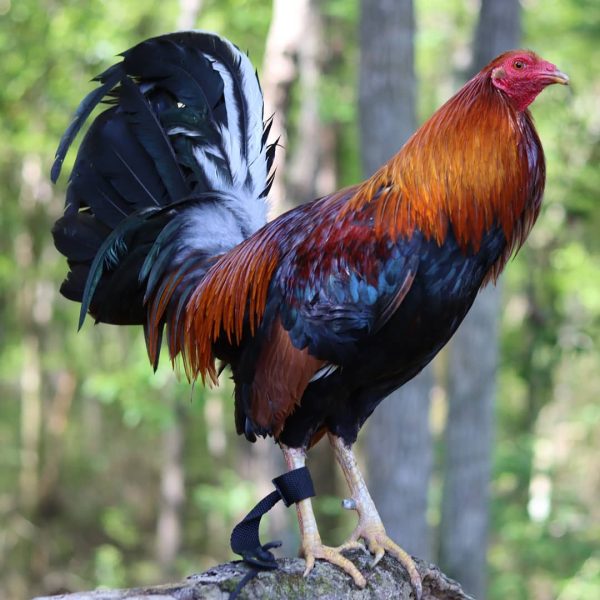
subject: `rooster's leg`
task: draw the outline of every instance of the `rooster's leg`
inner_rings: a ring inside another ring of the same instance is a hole
[[[336,459],[343,472],[351,493],[351,498],[348,503],[348,507],[357,511],[359,516],[359,522],[349,541],[341,546],[340,550],[355,548],[365,548],[357,541],[361,538],[365,540],[368,549],[374,556],[373,567],[377,564],[386,552],[395,557],[404,567],[408,572],[416,598],[421,598],[422,584],[421,579],[414,562],[409,554],[388,537],[378,512],[368,490],[364,479],[358,467],[356,459],[350,447],[346,445],[340,437],[329,434],[329,439],[335,453]]]
[[[296,502],[297,514],[301,537],[301,555],[306,559],[306,568],[303,576],[308,575],[314,566],[316,559],[323,559],[339,567],[352,577],[357,586],[364,588],[366,584],[365,578],[351,561],[344,557],[339,549],[326,546],[322,544],[310,498]],[[306,453],[303,449],[286,447],[282,443],[281,447],[289,470],[296,469],[305,466]]]

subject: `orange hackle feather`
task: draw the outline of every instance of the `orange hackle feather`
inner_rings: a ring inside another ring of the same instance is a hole
[[[507,240],[507,250],[494,269],[493,277],[498,274],[513,251],[523,243],[539,211],[539,201],[530,207],[527,202],[532,196],[541,198],[541,189],[532,194],[528,161],[528,147],[521,124],[525,125],[530,135],[537,139],[528,110],[518,115],[515,108],[492,86],[489,73],[503,57],[498,58],[469,82],[419,129],[396,155],[359,187],[340,213],[340,218],[357,211],[370,209],[373,213],[375,236],[388,235],[396,240],[399,236],[410,237],[416,229],[440,245],[444,242],[450,225],[460,248],[478,250],[484,233],[496,223],[501,226]],[[543,187],[543,159],[535,179]]]
[[[273,235],[263,235],[259,234],[247,239],[214,263],[193,293],[187,306],[181,351],[186,375],[191,379],[201,377],[204,382],[208,376],[212,383],[217,383],[217,373],[213,345],[223,334],[229,343],[239,344],[246,323],[253,335],[265,309],[268,289],[272,274],[278,263],[279,250]]]

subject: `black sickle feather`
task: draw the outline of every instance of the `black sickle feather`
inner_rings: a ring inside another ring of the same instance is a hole
[[[167,269],[171,260],[179,249],[174,239],[181,229],[182,225],[181,219],[174,217],[172,221],[166,225],[156,239],[146,258],[140,270],[137,280],[141,283],[147,280],[146,289],[144,300],[146,302],[153,291],[159,277],[162,277]]]
[[[230,46],[221,39],[215,36],[208,37],[200,37],[195,40],[195,46],[204,52],[214,57],[226,66],[234,82],[233,90],[236,102],[239,108],[239,129],[246,134],[242,136],[242,141],[243,145],[242,149],[244,156],[248,156],[247,138],[247,133],[256,133],[247,131],[249,121],[248,114],[248,103],[242,92],[244,88],[243,82],[244,74],[240,71],[241,59],[241,55],[235,53],[237,46]]]
[[[227,41],[216,36],[204,35],[195,35],[189,32],[182,32],[168,36],[173,40],[182,44],[193,46],[213,59],[223,67],[231,81],[229,92],[225,89],[225,103],[236,104],[237,123],[228,123],[228,117],[222,118],[230,132],[235,132],[239,136],[240,152],[246,162],[245,184],[252,186],[265,177],[263,168],[255,168],[267,158],[261,155],[264,151],[264,144],[261,139],[263,128],[262,118],[263,114],[262,96],[256,73],[249,69],[245,57],[236,46]],[[262,193],[265,188],[261,186],[253,191],[260,197],[265,197]],[[238,173],[232,173],[235,182]],[[226,150],[222,155],[227,156]]]
[[[222,148],[222,139],[212,120],[208,119],[207,112],[196,110],[186,106],[166,111],[161,114],[161,121],[163,125],[170,133],[174,151],[180,164],[186,167],[188,180],[195,194],[210,191],[209,179],[205,171],[206,167],[198,162],[194,154],[196,146],[211,146]],[[230,176],[227,165],[222,165],[224,178]],[[216,165],[218,160],[213,159]],[[182,133],[173,133],[177,131]]]
[[[98,220],[111,228],[117,226],[119,222],[131,212],[131,208],[127,206],[126,201],[119,196],[113,186],[98,174],[93,164],[86,161],[80,161],[73,173],[67,196],[71,205],[84,206],[90,206]]]
[[[146,83],[151,89],[158,88],[168,91],[177,101],[178,105],[168,110],[161,111],[159,118],[163,124],[167,114],[178,112],[199,116],[198,123],[206,137],[201,139],[202,143],[213,143],[219,150],[219,154],[223,156],[227,154],[219,131],[221,125],[227,125],[227,112],[223,101],[224,85],[222,77],[213,67],[213,62],[202,53],[203,48],[211,45],[200,42],[205,38],[210,36],[180,33],[164,36],[144,42],[124,53],[124,64],[128,74]],[[197,161],[190,152],[190,160],[184,163],[195,171],[201,170],[191,183],[200,182],[203,190],[208,190],[207,174],[203,172],[209,165],[198,168]],[[231,177],[228,163],[224,162],[218,168],[226,176]],[[172,142],[180,160],[179,150],[183,147],[173,138]],[[192,122],[181,125],[192,129]],[[177,118],[183,119],[187,117],[183,114]],[[186,144],[191,149],[190,141]]]
[[[145,150],[152,158],[156,169],[160,175],[169,195],[173,201],[186,197],[190,192],[180,168],[168,137],[163,127],[139,88],[129,78],[125,78],[120,89],[120,104],[123,110],[127,115],[130,126]]]
[[[91,261],[108,233],[106,227],[104,227],[87,212],[81,212],[77,214],[66,214],[57,221],[52,230],[55,245],[60,252],[65,255],[72,261],[78,262]]]
[[[89,115],[92,111],[103,98],[124,76],[124,71],[122,62],[111,67],[95,79],[101,81],[103,84],[88,94],[78,107],[71,123],[63,135],[61,139],[55,155],[55,159],[51,171],[51,181],[56,182],[60,174],[63,161],[70,146],[79,131]]]
[[[81,144],[68,187],[65,216],[55,224],[56,245],[68,258],[70,273],[60,290],[70,299],[81,302],[80,327],[89,309],[98,321],[120,324],[142,323],[148,337],[148,327],[157,327],[151,338],[161,337],[166,320],[175,318],[174,331],[169,333],[171,350],[180,342],[183,314],[193,290],[205,272],[215,250],[215,236],[224,236],[225,243],[239,239],[239,232],[250,234],[264,221],[264,196],[273,179],[267,176],[275,147],[265,140],[271,125],[262,121],[262,96],[250,62],[235,46],[211,34],[199,32],[179,32],[144,41],[122,54],[123,60],[97,77],[98,87],[85,97],[59,145],[51,175],[54,181],[59,175],[64,157],[92,110],[103,100],[110,106],[95,118]],[[231,231],[222,232],[221,219],[211,219],[212,206],[232,215]],[[168,303],[167,313],[152,313],[158,299]]]
[[[97,218],[113,228],[125,217],[136,210],[143,207],[163,204],[169,197],[151,158],[132,132],[126,115],[115,107],[100,114],[89,129],[80,148],[67,193],[68,199],[71,205],[90,206]]]
[[[223,93],[223,83],[220,76],[213,69],[209,60],[193,48],[180,47],[172,41],[164,38],[158,38],[144,42],[123,53],[125,70],[130,76],[155,83],[170,92],[179,102],[197,109],[206,108],[212,111],[220,99]]]
[[[146,220],[148,216],[156,212],[154,209],[146,209],[132,214],[121,222],[105,240],[94,258],[89,270],[89,274],[81,302],[81,307],[78,328],[81,329],[94,294],[96,288],[103,274],[106,263],[116,264],[120,256],[126,252],[127,248],[125,242],[125,238],[139,228]]]

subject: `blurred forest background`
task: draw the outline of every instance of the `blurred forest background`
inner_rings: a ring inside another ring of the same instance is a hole
[[[147,37],[190,26],[216,31],[248,50],[261,76],[269,114],[274,111],[284,147],[274,193],[274,212],[356,181],[395,151],[412,129],[446,100],[500,43],[530,47],[571,75],[572,90],[549,88],[532,109],[547,156],[548,176],[544,210],[525,248],[508,267],[499,290],[486,293],[465,329],[403,397],[378,411],[358,444],[383,516],[393,536],[409,550],[437,562],[481,599],[596,600],[600,595],[600,251],[600,109],[600,2],[596,0],[444,0],[286,0],[0,0],[0,44],[3,72],[0,103],[0,421],[0,598],[16,600],[43,593],[146,584],[181,577],[232,558],[228,545],[230,529],[270,488],[270,479],[284,470],[276,448],[268,439],[251,446],[234,435],[230,384],[225,376],[219,389],[206,390],[177,379],[166,360],[154,375],[147,360],[141,331],[88,324],[76,334],[78,307],[60,297],[57,290],[67,269],[52,244],[50,227],[62,211],[66,175],[52,188],[48,174],[56,146],[79,101],[92,87],[88,80],[114,62],[116,54]],[[350,533],[354,517],[339,508],[345,492],[333,470],[328,449],[316,447],[309,462],[319,495],[315,502],[326,543],[338,544]],[[284,537],[284,552],[293,555],[297,546],[295,516],[280,508],[263,537]],[[382,46],[395,76],[377,78],[377,52]]]

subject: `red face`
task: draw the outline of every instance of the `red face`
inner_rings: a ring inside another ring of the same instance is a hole
[[[533,52],[525,51],[516,51],[507,53],[496,60],[491,72],[491,77],[493,85],[507,95],[517,110],[525,110],[542,90],[548,85],[555,83],[568,84],[569,78],[554,65],[542,59]]]

